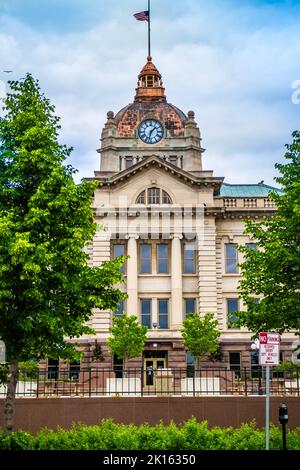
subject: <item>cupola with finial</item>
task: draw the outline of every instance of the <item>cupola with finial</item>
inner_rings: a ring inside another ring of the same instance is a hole
[[[135,102],[150,101],[166,101],[165,90],[163,86],[162,77],[155,65],[153,64],[151,56],[148,56],[146,64],[141,71],[138,78],[138,85],[136,91]]]

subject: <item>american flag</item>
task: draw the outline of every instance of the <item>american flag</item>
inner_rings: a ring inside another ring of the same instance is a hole
[[[137,13],[133,15],[138,21],[149,21],[149,11],[144,11]]]

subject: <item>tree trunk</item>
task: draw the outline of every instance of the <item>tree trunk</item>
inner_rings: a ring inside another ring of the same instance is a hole
[[[127,355],[123,358],[123,376],[124,378],[128,376],[127,370],[126,366],[127,368],[127,364],[128,360]]]
[[[7,391],[4,408],[4,429],[5,435],[13,431],[15,410],[15,402],[16,390],[18,379],[19,372],[18,369],[18,360],[13,360],[11,364],[8,376]]]
[[[195,362],[196,364],[195,363],[196,367],[196,372],[195,376],[198,377],[200,376],[200,368],[201,358],[199,357],[197,357]]]

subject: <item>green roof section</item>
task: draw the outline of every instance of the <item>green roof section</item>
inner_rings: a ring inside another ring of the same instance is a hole
[[[223,183],[220,190],[219,197],[235,197],[233,198],[242,197],[267,197],[270,192],[273,191],[279,194],[284,194],[280,189],[267,185],[263,183],[255,184],[231,184]]]

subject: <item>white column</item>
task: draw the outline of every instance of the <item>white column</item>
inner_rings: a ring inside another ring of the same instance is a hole
[[[181,329],[182,325],[182,305],[183,301],[182,290],[182,258],[181,243],[182,235],[174,234],[172,240],[171,263],[171,310],[171,329]]]
[[[211,312],[217,315],[217,310],[218,306],[217,299],[217,275],[219,263],[222,263],[222,258],[217,260],[216,231],[215,219],[212,217],[206,219],[206,223],[204,226],[204,235],[203,240],[198,240],[198,262],[199,284],[199,306],[200,312],[203,316],[206,312]]]
[[[122,172],[125,168],[125,157],[123,156],[121,156],[121,170]]]
[[[127,253],[129,257],[127,261],[127,293],[128,297],[126,310],[128,315],[133,315],[138,316],[138,266],[137,259],[138,261],[137,248],[137,235],[129,235],[128,238]]]

